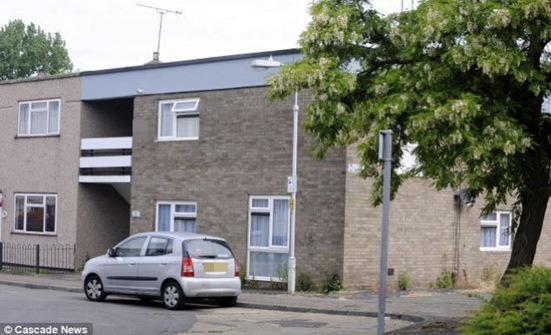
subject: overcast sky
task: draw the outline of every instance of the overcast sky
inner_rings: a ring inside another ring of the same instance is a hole
[[[296,48],[299,35],[306,27],[310,19],[308,9],[311,0],[0,0],[3,4],[0,11],[0,25],[4,27],[10,20],[21,19],[26,23],[33,22],[49,33],[59,32],[65,41],[76,70],[85,71],[139,65],[149,62],[157,48],[160,14],[154,9],[137,6],[140,4],[182,12],[182,15],[170,13],[164,14],[160,53],[160,59],[165,62],[203,58],[244,53]],[[399,11],[403,2],[405,9],[411,8],[412,0],[372,0],[374,7],[384,13]]]

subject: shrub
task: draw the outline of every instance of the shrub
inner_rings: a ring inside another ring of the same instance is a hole
[[[440,288],[452,288],[453,286],[453,277],[452,272],[448,269],[443,269],[436,281],[435,283],[431,283],[432,288],[433,287]]]
[[[333,272],[327,274],[320,284],[318,290],[322,293],[327,293],[336,291],[340,291],[342,287],[340,279],[338,272]]]
[[[551,269],[539,267],[521,269],[507,278],[507,287],[501,286],[497,288],[492,299],[485,303],[471,318],[462,329],[463,334],[498,334],[502,335],[525,334],[551,334]]]
[[[297,291],[301,291],[305,292],[314,290],[315,288],[314,282],[312,280],[308,275],[302,273],[298,273],[297,278],[296,287]]]
[[[398,277],[398,286],[399,290],[405,291],[409,289],[411,282],[411,278],[406,274],[408,273],[400,273]]]

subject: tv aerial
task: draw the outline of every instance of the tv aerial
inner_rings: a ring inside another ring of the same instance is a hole
[[[137,6],[139,6],[147,8],[156,10],[157,13],[160,14],[160,21],[158,37],[157,50],[154,54],[153,62],[157,62],[159,61],[159,57],[161,40],[162,30],[163,20],[163,16],[168,13],[173,14],[180,15],[183,13],[180,11],[170,10],[168,9],[151,6],[141,4],[137,4]]]

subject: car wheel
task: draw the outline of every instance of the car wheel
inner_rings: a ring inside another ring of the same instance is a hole
[[[180,287],[176,282],[168,282],[163,286],[162,293],[162,298],[164,306],[168,309],[173,310],[178,310],[183,308],[185,303],[185,298],[183,292]]]
[[[107,295],[104,290],[103,284],[100,278],[96,275],[92,275],[87,277],[84,284],[84,290],[87,298],[92,301],[97,301],[99,302],[104,301]]]
[[[217,304],[223,307],[233,307],[237,305],[237,297],[222,297],[224,298],[219,298],[215,299],[216,304]]]

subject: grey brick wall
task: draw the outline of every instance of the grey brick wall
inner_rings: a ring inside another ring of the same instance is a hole
[[[266,101],[266,88],[249,88],[242,89],[137,97],[135,101],[134,126],[139,125],[141,131],[134,133],[133,156],[132,209],[140,211],[141,217],[131,219],[131,233],[155,229],[155,205],[157,201],[195,201],[198,206],[197,231],[225,237],[229,240],[242,264],[246,261],[248,218],[248,201],[250,195],[287,195],[286,178],[291,174],[292,146],[292,100],[269,105]],[[296,239],[297,270],[319,279],[327,269],[342,272],[343,253],[345,171],[346,165],[345,150],[334,150],[321,162],[312,159],[302,130],[299,139],[298,175],[299,181]],[[195,141],[156,142],[159,100],[200,97],[200,139]],[[306,97],[303,93],[300,97],[301,102],[306,101]],[[301,120],[305,111],[301,109]]]

